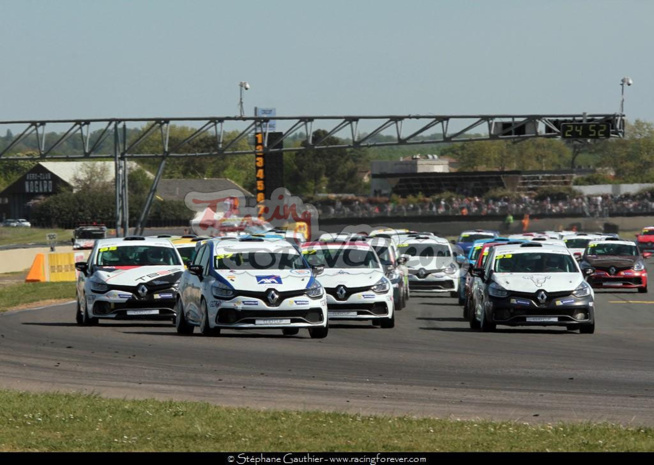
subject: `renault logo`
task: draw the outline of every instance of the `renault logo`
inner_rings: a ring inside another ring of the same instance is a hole
[[[425,278],[426,274],[426,270],[423,268],[421,268],[418,273],[418,277],[422,279]]]
[[[613,266],[609,268],[609,274],[611,275],[615,275],[616,271],[617,271],[615,267],[613,267]]]
[[[145,297],[147,295],[148,291],[147,287],[143,284],[137,288],[138,295],[139,294],[142,298]]]
[[[543,290],[541,290],[536,293],[536,297],[539,302],[541,305],[545,303],[547,299],[547,296],[545,291]]]
[[[274,290],[270,290],[267,294],[267,298],[268,302],[272,305],[276,304],[277,301],[279,297],[279,294]]]
[[[341,300],[345,299],[345,297],[347,293],[345,286],[341,285],[339,286],[338,287],[336,293],[339,299]]]

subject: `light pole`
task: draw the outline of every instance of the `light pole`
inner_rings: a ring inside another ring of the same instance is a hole
[[[239,84],[240,92],[239,107],[240,113],[240,117],[244,117],[243,96],[243,90],[249,90],[250,86],[248,82],[242,80]]]
[[[619,129],[622,130],[623,128],[624,104],[624,94],[625,84],[630,87],[633,83],[633,80],[629,77],[623,77],[621,81],[621,100],[619,120]]]

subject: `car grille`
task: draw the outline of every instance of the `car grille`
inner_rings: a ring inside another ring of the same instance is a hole
[[[259,291],[237,290],[237,297],[256,298],[260,300],[270,307],[277,307],[287,299],[295,297],[306,296],[307,289],[302,289],[290,291],[279,291],[273,288],[271,288],[264,291]],[[274,303],[271,303],[268,298],[268,295],[271,290],[274,290],[278,297]]]
[[[279,318],[290,319],[292,323],[319,323],[323,322],[323,312],[319,309],[297,310],[287,310],[276,312],[261,310],[238,310],[227,308],[218,310],[216,321],[220,324],[254,324],[256,319],[267,318]]]
[[[352,287],[349,288],[345,286],[338,286],[334,288],[325,288],[326,292],[337,300],[341,301],[345,301],[351,296],[358,293],[365,292],[371,290],[372,286]],[[342,287],[345,292],[344,292],[342,297],[338,295],[338,290]]]

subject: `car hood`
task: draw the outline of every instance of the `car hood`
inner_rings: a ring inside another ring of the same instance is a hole
[[[636,262],[640,260],[640,256],[586,256],[585,261],[589,263],[592,267],[601,268],[607,268],[613,266],[619,268],[628,268],[633,267]]]
[[[431,258],[419,257],[412,257],[407,261],[406,265],[411,269],[416,270],[423,268],[428,271],[440,270],[445,268],[452,263],[456,263],[452,257],[435,257]]]
[[[542,289],[548,292],[553,292],[574,291],[584,280],[583,275],[578,272],[573,273],[494,273],[492,279],[505,289],[513,292],[530,293],[534,293]]]
[[[312,276],[311,270],[307,269],[301,269],[299,270],[220,270],[216,273],[234,288],[239,289],[255,291],[265,291],[266,289],[273,288],[282,291],[298,290],[307,288]]]
[[[161,284],[168,283],[173,284],[179,281],[184,270],[184,266],[165,265],[167,266],[148,266],[126,267],[103,267],[98,269],[94,274],[94,279],[105,282],[109,285],[122,286],[135,286],[152,281],[161,281]]]
[[[640,235],[638,238],[638,242],[643,243],[654,243],[654,235]]]
[[[383,271],[379,269],[364,269],[360,268],[342,269],[326,269],[317,278],[324,287],[333,288],[342,285],[350,288],[368,286],[373,286],[384,277]]]

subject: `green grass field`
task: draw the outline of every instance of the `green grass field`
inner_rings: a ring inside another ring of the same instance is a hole
[[[12,245],[39,244],[47,245],[47,233],[53,233],[57,234],[57,243],[70,243],[73,234],[72,230],[56,229],[52,228],[48,229],[34,228],[0,227],[0,246]]]
[[[608,424],[576,424],[530,425],[510,422],[460,421],[381,416],[366,416],[332,413],[289,411],[262,411],[240,408],[227,408],[201,403],[144,400],[140,401],[107,399],[94,396],[65,394],[35,394],[0,390],[0,451],[78,452],[125,452],[130,451],[189,452],[233,451],[390,452],[545,452],[651,452],[654,448],[654,432],[651,428],[625,427]]]

